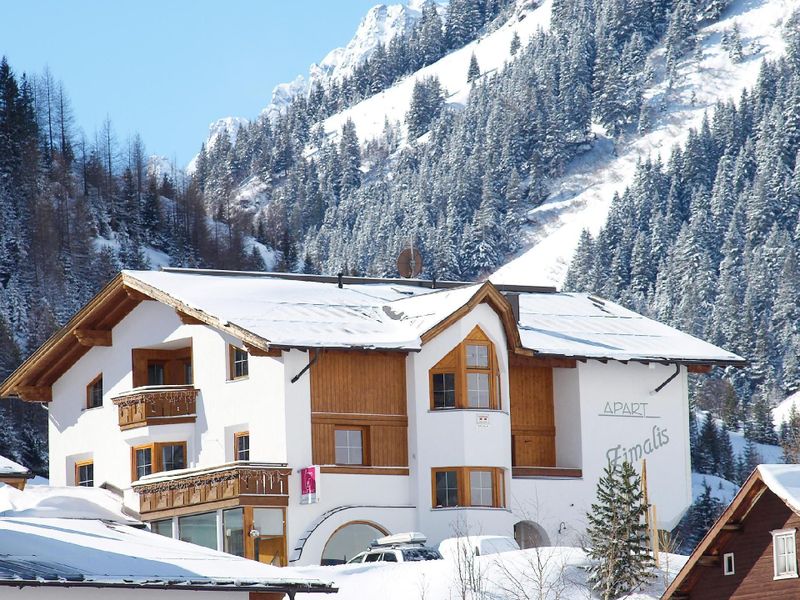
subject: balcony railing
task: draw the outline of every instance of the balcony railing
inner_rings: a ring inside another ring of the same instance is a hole
[[[118,406],[119,414],[119,425],[121,430],[152,425],[176,423],[191,423],[196,421],[196,399],[198,390],[191,386],[150,386],[137,388],[112,399],[113,403]]]
[[[235,462],[217,467],[204,469],[189,469],[159,473],[147,476],[133,483],[133,488],[140,496],[140,514],[153,517],[152,513],[167,511],[172,514],[202,510],[205,504],[212,508],[243,505],[272,506],[288,506],[288,479],[291,472],[286,466],[258,463]]]

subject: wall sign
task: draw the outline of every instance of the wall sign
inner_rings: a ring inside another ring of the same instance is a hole
[[[320,480],[319,473],[319,466],[311,466],[300,469],[301,489],[301,497],[300,504],[311,504],[319,502],[319,484]]]

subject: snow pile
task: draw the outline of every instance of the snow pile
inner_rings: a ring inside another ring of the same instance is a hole
[[[584,600],[589,597],[584,567],[589,563],[585,553],[578,548],[551,547],[538,550],[532,549],[478,557],[474,562],[486,591],[485,597],[537,597],[548,598],[557,597],[563,600]],[[379,598],[383,600],[443,599],[464,597],[457,573],[456,563],[449,560],[435,560],[422,562],[392,564],[380,563],[323,567],[301,567],[288,569],[300,575],[332,581],[338,589],[337,600],[362,600],[366,598]],[[655,570],[656,578],[644,591],[627,596],[628,600],[656,600],[686,561],[684,556],[662,554],[661,568]],[[525,595],[512,583],[515,579],[524,587]],[[301,593],[298,598],[311,598]]]
[[[3,456],[0,456],[0,476],[5,475],[26,475],[30,473],[29,469]]]
[[[125,514],[123,510],[122,499],[105,489],[74,486],[64,487],[52,487],[40,485],[27,486],[23,492],[7,485],[0,485],[0,517],[31,518],[48,518],[55,517],[67,519],[98,519],[122,523],[137,523],[138,521]]]
[[[762,479],[772,492],[784,501],[790,508],[796,512],[800,512],[800,465],[774,464],[762,464],[757,467]]]
[[[689,129],[699,127],[704,114],[713,110],[715,102],[738,98],[743,88],[751,88],[756,82],[762,60],[779,58],[785,51],[781,27],[798,3],[791,0],[735,0],[718,21],[701,29],[699,35],[703,58],[698,62],[695,56],[683,58],[678,84],[670,89],[664,75],[664,46],[656,49],[652,56],[656,70],[656,82],[645,94],[646,101],[654,110],[654,120],[650,133],[619,141],[615,147],[600,127],[595,129],[599,139],[591,151],[573,162],[565,176],[551,184],[551,194],[543,204],[528,213],[529,225],[521,241],[527,250],[496,272],[492,279],[497,282],[522,281],[558,285],[562,284],[582,230],[587,229],[596,235],[605,223],[613,194],[622,191],[632,183],[638,161],[660,156],[665,163],[673,145],[685,143]],[[745,59],[735,64],[722,46],[722,32],[730,30],[738,25],[745,50]]]

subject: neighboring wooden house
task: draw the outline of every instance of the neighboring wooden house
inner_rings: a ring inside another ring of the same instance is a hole
[[[750,476],[731,503],[696,548],[679,574],[662,596],[662,600],[743,600],[794,599],[800,597],[800,583],[797,560],[797,530],[800,525],[800,465],[760,465]]]
[[[0,483],[7,484],[20,490],[24,489],[26,482],[34,476],[30,470],[23,466],[5,457],[0,456]]]
[[[2,384],[0,394],[48,404],[50,480],[52,484],[120,489],[125,503],[158,533],[279,566],[344,562],[387,533],[423,531],[432,544],[451,536],[455,522],[474,522],[484,534],[516,536],[523,546],[556,542],[566,529],[576,536],[595,497],[596,483],[609,461],[648,459],[650,501],[658,507],[658,528],[673,529],[691,502],[688,418],[688,375],[719,366],[744,364],[740,357],[594,296],[557,292],[554,288],[415,280],[346,278],[170,269],[161,271],[123,271]]]

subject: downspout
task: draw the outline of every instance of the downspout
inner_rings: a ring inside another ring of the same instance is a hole
[[[661,391],[661,390],[680,374],[681,365],[677,363],[675,364],[676,369],[675,372],[671,375],[664,381],[652,391],[651,390],[650,395],[654,395]]]

